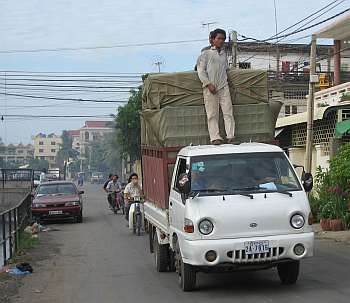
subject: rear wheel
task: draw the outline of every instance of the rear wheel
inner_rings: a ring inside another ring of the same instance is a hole
[[[191,291],[195,289],[196,283],[196,273],[195,268],[191,265],[189,264],[183,263],[180,250],[178,243],[176,243],[175,254],[175,260],[176,270],[178,274],[179,284],[179,285],[183,291]]]
[[[281,280],[282,284],[288,285],[295,284],[297,280],[299,275],[300,265],[300,261],[292,261],[294,262],[287,263],[283,263],[278,265],[277,268],[280,280]]]
[[[154,250],[154,257],[156,269],[159,272],[166,272],[168,267],[168,252],[169,246],[168,244],[166,245],[159,244],[158,241],[157,235],[155,232],[154,239],[154,246],[153,244]]]
[[[137,214],[136,217],[136,223],[137,235],[140,236],[141,234],[142,220],[142,218],[141,214]]]

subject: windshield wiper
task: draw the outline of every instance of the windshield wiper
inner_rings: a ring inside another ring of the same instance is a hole
[[[266,190],[263,192],[272,193],[278,193],[288,195],[289,197],[293,197],[293,194],[290,192],[286,190]]]

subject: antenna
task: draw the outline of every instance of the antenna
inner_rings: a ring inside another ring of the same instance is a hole
[[[161,66],[164,65],[165,65],[165,61],[163,57],[159,56],[155,56],[153,60],[152,65],[153,65],[157,66],[159,74],[161,71]]]
[[[206,22],[206,24],[203,20],[202,25],[203,28],[207,27],[208,33],[210,32],[210,26],[214,24],[216,24],[219,22]]]

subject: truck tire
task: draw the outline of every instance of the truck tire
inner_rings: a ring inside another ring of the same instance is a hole
[[[176,270],[175,257],[175,253],[169,246],[168,255],[169,271],[170,272],[175,272]]]
[[[300,265],[300,261],[294,261],[292,262],[279,264],[277,267],[278,273],[282,284],[286,285],[290,285],[295,284],[298,278],[299,274]]]
[[[168,254],[169,246],[168,244],[164,245],[158,243],[158,238],[156,233],[154,236],[154,246],[153,244],[154,250],[154,257],[156,269],[159,272],[166,272],[168,268]]]
[[[185,292],[194,290],[196,286],[196,272],[195,268],[191,265],[186,263],[183,263],[181,254],[178,242],[176,243],[175,252],[175,256],[176,270],[178,274],[179,281],[179,285],[184,292],[185,290]]]

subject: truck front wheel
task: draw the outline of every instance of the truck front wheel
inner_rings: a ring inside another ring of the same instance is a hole
[[[158,243],[158,238],[156,232],[154,235],[154,243],[153,245],[155,262],[156,270],[159,272],[166,272],[168,267],[168,255],[169,245],[167,244],[163,245]]]
[[[277,267],[278,272],[280,280],[281,280],[282,284],[289,285],[295,284],[298,278],[299,274],[300,265],[300,261],[294,261],[292,262],[279,264]]]
[[[178,274],[179,280],[179,285],[183,291],[191,291],[195,289],[196,283],[196,272],[194,267],[193,266],[189,264],[183,263],[180,250],[178,243],[177,242],[175,249],[175,258],[176,270]]]

